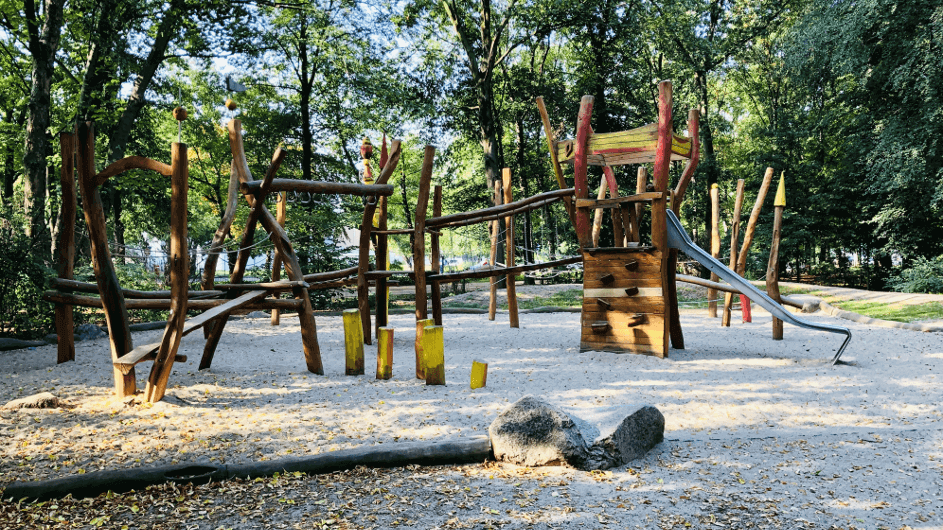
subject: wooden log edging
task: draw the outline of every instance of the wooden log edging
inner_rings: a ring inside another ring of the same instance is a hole
[[[487,436],[470,438],[429,442],[408,442],[361,447],[302,457],[231,465],[219,465],[206,461],[150,467],[111,470],[74,475],[43,481],[10,483],[4,490],[2,498],[44,500],[60,498],[70,495],[76,498],[89,498],[111,491],[117,493],[144,489],[148,486],[168,482],[201,484],[235,478],[249,479],[270,476],[276,473],[299,472],[310,474],[321,474],[352,469],[359,466],[378,468],[401,467],[411,465],[455,465],[481,462],[492,458],[491,442]]]

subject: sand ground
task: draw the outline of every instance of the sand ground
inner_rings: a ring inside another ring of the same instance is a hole
[[[341,317],[318,317],[318,333],[326,376],[305,372],[297,318],[285,318],[278,328],[261,318],[237,318],[226,328],[211,370],[197,371],[203,343],[200,332],[185,337],[180,350],[190,361],[175,365],[166,400],[154,405],[114,398],[107,339],[77,343],[76,362],[56,366],[54,346],[0,353],[0,403],[47,390],[76,405],[72,409],[0,411],[0,484],[116,468],[202,460],[232,463],[314,454],[364,445],[482,435],[498,413],[525,394],[537,395],[591,422],[630,404],[649,403],[666,416],[666,440],[642,459],[604,473],[585,473],[563,468],[529,469],[500,464],[384,470],[360,470],[317,477],[282,477],[257,484],[240,481],[151,494],[149,504],[134,511],[138,497],[69,504],[74,528],[93,523],[96,507],[109,506],[105,526],[140,528],[576,528],[943,528],[943,338],[939,334],[877,328],[810,314],[808,318],[849,327],[854,335],[839,367],[828,364],[842,337],[786,326],[785,341],[771,341],[769,315],[755,308],[754,322],[723,329],[702,310],[682,312],[687,350],[672,350],[668,359],[594,352],[579,353],[579,313],[522,314],[520,329],[509,329],[505,313],[491,323],[482,315],[445,315],[446,386],[427,386],[413,377],[413,316],[395,315],[394,379],[386,382],[373,379],[374,347],[367,347],[367,376],[344,377],[344,349]],[[488,387],[471,391],[468,385],[472,360],[489,362]],[[8,502],[0,508],[0,527],[18,528],[15,515],[30,511]],[[135,333],[135,344],[159,340],[161,331]],[[137,370],[141,386],[149,364]],[[200,514],[192,500],[206,501]]]

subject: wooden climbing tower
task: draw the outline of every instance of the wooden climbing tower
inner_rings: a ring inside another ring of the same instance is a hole
[[[667,355],[669,339],[674,347],[683,349],[683,338],[677,315],[677,298],[675,288],[675,271],[677,252],[668,250],[666,210],[670,207],[677,212],[698,160],[698,115],[696,109],[690,112],[688,124],[689,137],[674,134],[672,126],[672,85],[666,81],[659,84],[659,122],[628,131],[594,134],[591,125],[593,98],[585,95],[581,101],[575,139],[556,142],[551,139],[555,163],[572,163],[574,168],[575,204],[573,219],[582,251],[584,267],[584,296],[582,310],[580,350],[641,353],[663,357]],[[613,167],[622,165],[640,165],[634,193],[620,196]],[[602,246],[598,240],[604,211],[612,212],[614,241],[612,246]],[[602,166],[603,175],[597,198],[590,198],[588,166]],[[675,190],[668,190],[670,162],[689,160]],[[653,182],[649,183],[644,164],[654,164]],[[650,225],[650,238],[639,229]]]

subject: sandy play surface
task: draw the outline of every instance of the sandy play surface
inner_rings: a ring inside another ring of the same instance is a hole
[[[153,406],[113,398],[107,339],[76,343],[76,362],[55,366],[55,346],[0,353],[0,403],[46,390],[77,405],[73,409],[0,411],[0,484],[116,468],[202,460],[232,463],[321,453],[355,446],[482,435],[496,415],[525,394],[537,395],[591,421],[632,403],[654,404],[666,417],[666,440],[642,459],[608,473],[585,473],[559,468],[525,469],[493,464],[455,467],[356,471],[315,478],[289,478],[271,499],[240,482],[197,488],[210,507],[178,526],[170,510],[113,511],[113,520],[136,527],[225,528],[271,527],[556,528],[600,527],[683,528],[943,528],[943,337],[937,334],[875,328],[815,315],[805,317],[849,327],[854,336],[842,359],[850,365],[827,365],[843,337],[786,326],[784,341],[771,341],[769,315],[755,308],[754,323],[723,328],[703,310],[682,312],[687,350],[671,350],[669,359],[578,351],[579,313],[521,314],[521,329],[509,329],[505,313],[492,322],[482,315],[445,314],[446,386],[428,387],[413,377],[414,319],[409,315],[390,317],[395,330],[394,377],[389,381],[374,380],[376,346],[367,347],[367,376],[345,377],[341,317],[319,317],[317,323],[326,377],[306,373],[296,318],[283,318],[281,327],[272,327],[267,319],[236,319],[227,326],[211,370],[197,371],[203,343],[200,332],[184,338],[181,351],[190,361],[175,365],[166,400]],[[470,391],[468,384],[473,359],[489,363],[488,387]],[[272,510],[246,511],[239,507],[240,494],[253,502],[271,502]],[[135,344],[158,341],[162,331],[135,333]],[[138,384],[142,386],[150,364],[139,365]]]

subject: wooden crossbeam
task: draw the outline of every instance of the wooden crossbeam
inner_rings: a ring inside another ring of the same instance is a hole
[[[201,328],[214,319],[229,314],[238,309],[265,297],[269,293],[264,290],[248,292],[219,306],[213,308],[192,319],[187,320],[180,335],[185,336],[193,331]],[[143,361],[152,360],[160,346],[160,342],[137,347],[114,362],[115,367],[119,369],[124,373],[128,373],[135,365]]]

